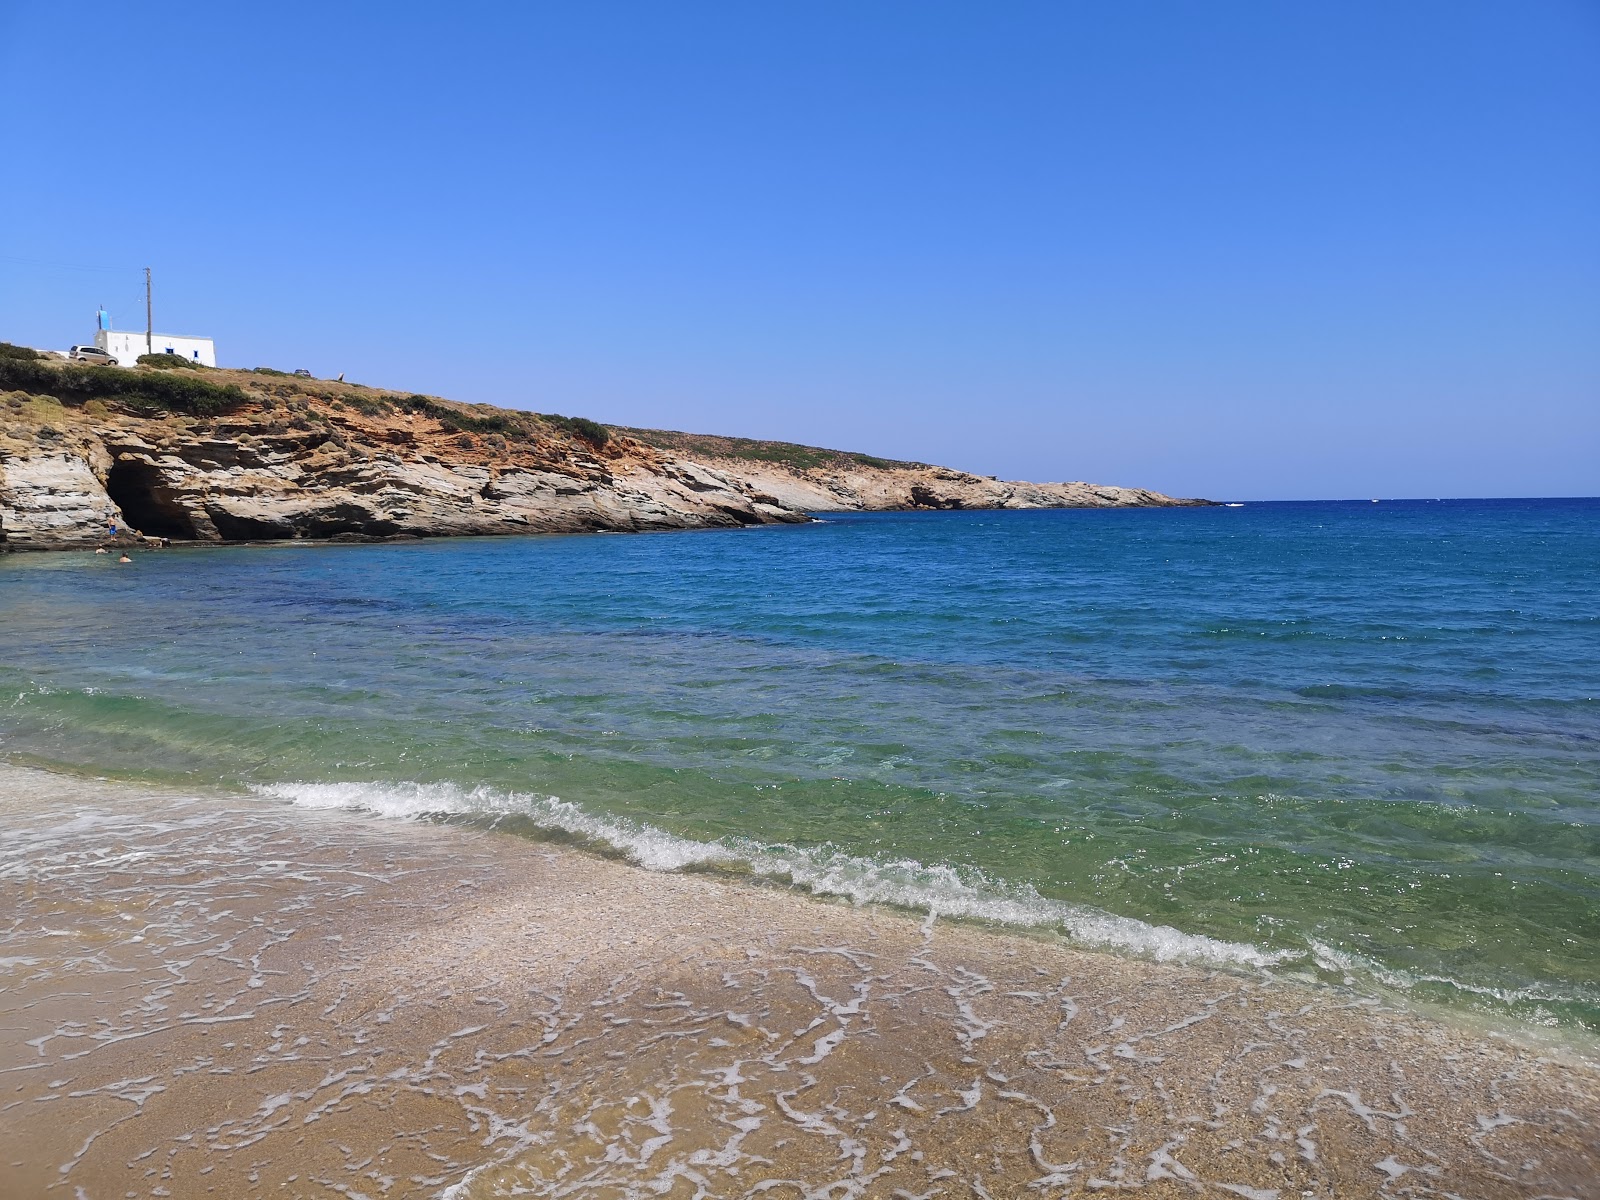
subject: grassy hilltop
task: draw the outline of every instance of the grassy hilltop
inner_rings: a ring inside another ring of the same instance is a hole
[[[614,436],[682,456],[738,460],[787,467],[800,471],[865,467],[886,470],[925,468],[926,464],[786,442],[610,425],[581,417],[459,402],[418,394],[403,394],[354,383],[312,379],[268,367],[241,370],[210,368],[170,355],[142,355],[136,368],[85,366],[61,361],[27,348],[0,342],[0,390],[56,398],[66,406],[113,405],[134,416],[218,417],[302,401],[309,412],[331,407],[378,418],[391,414],[417,415],[436,423],[442,432],[489,440],[490,445],[572,438],[598,448],[606,446]]]
[[[821,468],[843,468],[863,466],[884,470],[925,468],[927,464],[917,462],[885,459],[861,453],[835,450],[785,442],[619,426],[613,426],[614,431],[650,446],[686,456],[741,460],[784,466],[803,471]]]
[[[943,467],[786,442],[605,425],[589,418],[473,404],[260,368],[245,370],[208,368],[170,356],[145,356],[132,368],[83,365],[0,342],[0,544],[14,548],[80,545],[104,532],[116,519],[144,533],[201,541],[361,538],[718,527],[800,521],[817,512],[1201,505],[1143,489],[1089,484],[1004,481]]]

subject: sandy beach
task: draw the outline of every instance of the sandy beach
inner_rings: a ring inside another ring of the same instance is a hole
[[[13,837],[0,878],[7,916],[0,968],[1,1192],[8,1196],[326,1195],[367,1196],[1061,1196],[1108,1190],[1265,1196],[1592,1196],[1600,1149],[1600,1074],[1584,1059],[1345,995],[1240,974],[1153,964],[886,911],[846,907],[703,875],[664,874],[506,835],[152,790],[5,767],[0,788]]]
[[[1600,193],[1600,4],[816,4],[180,5],[0,5],[0,84],[19,180],[1,193],[0,454],[0,1200],[1067,1200],[1600,1200]]]

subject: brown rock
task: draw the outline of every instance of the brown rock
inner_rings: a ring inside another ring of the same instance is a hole
[[[70,405],[46,397],[12,396],[0,424],[0,549],[69,548],[102,543],[112,523],[147,536],[206,542],[288,539],[340,539],[705,528],[806,521],[808,511],[1060,507],[1188,504],[1152,492],[1090,485],[1010,483],[923,464],[893,463],[800,446],[796,463],[766,462],[746,449],[767,444],[618,429],[598,430],[603,446],[585,439],[583,422],[412,397],[402,399],[352,385],[268,383],[252,372],[207,372],[240,388],[248,402],[218,418],[141,413],[112,401]]]

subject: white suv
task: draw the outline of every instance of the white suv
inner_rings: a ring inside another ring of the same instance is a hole
[[[119,365],[117,359],[99,347],[91,345],[85,346],[72,346],[69,351],[69,359],[89,364],[115,366]]]

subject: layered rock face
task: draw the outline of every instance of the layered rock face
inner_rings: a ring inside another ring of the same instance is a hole
[[[1011,509],[1206,506],[1209,500],[1175,498],[1151,490],[1079,482],[1039,483],[1003,480],[924,463],[886,460],[867,455],[788,443],[645,429],[621,429],[629,437],[667,453],[687,455],[737,477],[782,502],[808,512],[893,511],[928,509]]]
[[[1205,505],[1208,501],[1176,499],[1153,491],[1080,482],[1042,483],[1004,481],[941,467],[912,464],[881,468],[863,464],[799,469],[718,457],[705,460],[719,469],[733,473],[778,500],[809,512],[884,511],[924,509],[1029,509],[1095,507],[1163,507]]]
[[[583,422],[379,393],[352,385],[264,380],[254,373],[216,371],[204,377],[235,383],[243,396],[218,417],[151,412],[112,400],[67,404],[38,394],[0,393],[0,550],[70,548],[107,542],[114,526],[119,539],[150,537],[202,542],[450,536],[541,532],[630,531],[724,527],[807,520],[806,511],[854,509],[1044,507],[1190,503],[1135,489],[1005,483],[940,468],[895,464],[793,469],[731,455],[690,455]],[[466,431],[502,428],[507,436]]]
[[[51,547],[103,539],[124,522],[121,512],[109,497],[86,456],[69,450],[12,456],[0,448],[0,543],[8,548]]]
[[[317,538],[374,539],[392,537],[724,527],[808,519],[804,514],[713,469],[688,462],[580,459],[560,467],[449,462],[425,452],[411,459],[391,452],[367,454],[330,446],[318,437],[255,437],[248,443],[223,435],[190,435],[110,428],[83,434],[68,448],[19,453],[13,446],[0,447],[0,538],[8,549],[72,547],[105,542],[113,524],[128,534],[206,542]]]

